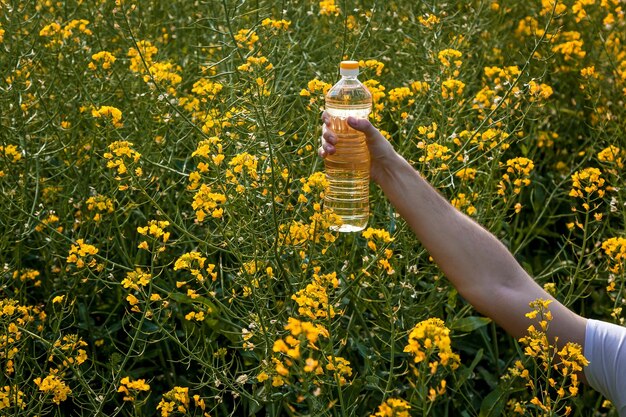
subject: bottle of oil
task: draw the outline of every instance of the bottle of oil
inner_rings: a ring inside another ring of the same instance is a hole
[[[347,123],[347,118],[351,116],[358,118],[367,118],[372,109],[372,97],[370,92],[357,78],[359,71],[358,61],[341,61],[340,66],[341,79],[327,93],[325,99],[325,108],[331,120],[331,126],[337,136],[336,153],[325,158],[325,172],[330,186],[325,198],[325,207],[333,210],[342,220],[342,224],[332,229],[342,232],[354,232],[362,230],[366,227],[369,215],[369,180],[370,158],[364,134],[351,128]]]

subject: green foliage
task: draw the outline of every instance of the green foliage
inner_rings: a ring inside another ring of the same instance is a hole
[[[461,299],[377,188],[371,187],[371,229],[362,234],[337,234],[327,228],[336,219],[323,208],[324,179],[318,154],[324,89],[336,81],[339,60],[361,60],[361,76],[375,97],[374,122],[402,154],[456,206],[499,237],[537,281],[568,306],[590,317],[623,324],[626,195],[623,186],[626,77],[625,18],[620,2],[463,2],[205,1],[149,2],[75,0],[63,2],[0,1],[0,335],[0,415],[380,416],[427,415],[493,416],[527,403],[526,415],[539,415],[516,382],[503,377],[524,354],[521,346]],[[579,395],[567,399],[573,415],[616,414],[597,394],[581,386]],[[420,330],[434,336],[424,342]]]

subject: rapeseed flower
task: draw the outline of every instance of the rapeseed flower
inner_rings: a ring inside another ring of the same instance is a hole
[[[120,381],[120,385],[117,392],[124,394],[123,401],[135,401],[136,397],[139,392],[145,392],[150,390],[150,385],[146,383],[145,379],[130,380],[130,377],[123,377]]]

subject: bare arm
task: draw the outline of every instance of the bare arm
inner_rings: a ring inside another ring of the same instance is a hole
[[[539,298],[553,300],[550,309],[554,318],[549,329],[550,337],[558,337],[559,343],[574,342],[584,345],[586,320],[572,312],[542,289],[523,269],[504,245],[485,229],[455,208],[421,176],[406,160],[396,153],[384,137],[366,120],[348,120],[352,127],[365,133],[372,161],[371,175],[450,281],[464,298],[480,312],[491,318],[515,338],[526,334],[528,326],[533,323],[524,315],[529,311],[529,302]],[[333,153],[336,140],[333,132],[326,127],[323,135],[325,142],[319,154]]]

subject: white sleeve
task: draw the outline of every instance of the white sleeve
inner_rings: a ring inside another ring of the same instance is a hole
[[[587,320],[585,340],[584,355],[589,361],[589,365],[583,370],[589,385],[609,399],[619,412],[620,417],[626,417],[626,327],[596,320]]]

